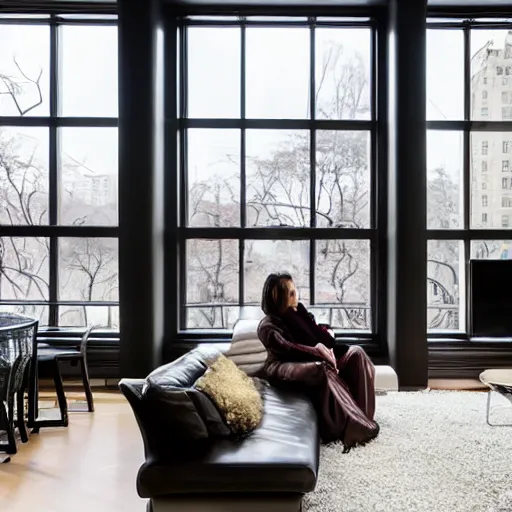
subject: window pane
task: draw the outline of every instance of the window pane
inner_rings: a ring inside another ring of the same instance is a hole
[[[478,120],[500,121],[512,119],[512,56],[511,49],[512,37],[507,30],[471,30],[471,51],[472,55],[471,70],[471,95],[472,99],[471,110],[471,119]]]
[[[370,136],[368,132],[317,131],[316,138],[316,183],[317,227],[327,227],[366,228],[370,227]]]
[[[463,225],[462,214],[462,195],[463,143],[463,136],[462,132],[444,131],[427,131],[427,228],[432,229],[454,229],[459,228]]]
[[[116,226],[118,222],[118,149],[117,128],[61,128],[60,133],[60,177],[61,181],[60,198],[60,224]]]
[[[238,301],[239,257],[238,240],[187,240],[186,251],[187,295],[186,309],[187,313],[186,328],[209,328],[226,329],[232,327],[238,318]]]
[[[428,120],[462,120],[464,116],[464,47],[462,30],[431,30],[427,30],[427,103],[426,108]]]
[[[206,129],[190,129],[188,133],[188,191],[189,195],[188,216],[190,226],[215,227],[240,226],[240,130]]]
[[[59,300],[92,301],[118,301],[118,239],[104,238],[60,238],[59,243]]]
[[[240,90],[241,86],[240,65],[240,28],[212,27],[189,27],[188,32],[188,116],[199,118],[238,118],[240,114]]]
[[[47,116],[49,112],[49,55],[50,31],[48,26],[26,25],[0,25],[0,46],[2,50],[0,54],[0,116]]]
[[[65,26],[61,27],[62,66],[60,72],[61,81],[59,90],[61,98],[61,115],[66,116],[102,117],[116,117],[118,113],[118,66],[117,27],[109,26]]]
[[[115,329],[119,329],[119,306],[65,306],[61,305],[59,308],[59,327],[85,327],[93,325],[99,327]]]
[[[490,228],[499,229],[503,227],[502,222],[503,216],[512,215],[512,191],[509,185],[512,183],[512,169],[511,165],[512,155],[510,151],[512,144],[512,132],[472,132],[471,137],[471,168],[472,172],[471,187],[471,228]]]
[[[317,321],[323,321],[330,324],[334,328],[353,330],[356,329],[367,330],[371,329],[371,299],[370,276],[370,244],[368,240],[318,240],[316,244],[316,278],[315,287],[316,299],[315,303],[320,309],[317,315]]]
[[[310,139],[309,132],[305,131],[273,130],[247,130],[246,135],[247,211],[247,226],[310,226]]]
[[[463,313],[461,306],[465,301],[460,299],[464,297],[464,286],[462,280],[464,275],[463,266],[463,246],[461,241],[431,240],[428,242],[427,291],[427,315],[428,329],[435,330],[457,330],[462,329],[464,324]]]
[[[279,272],[286,272],[292,275],[298,292],[299,301],[309,304],[309,259],[310,255],[309,241],[273,240],[247,240],[245,244],[244,260],[245,264],[245,304],[259,305],[261,301],[262,288],[265,280],[270,273]]]
[[[15,127],[2,127],[0,131],[0,224],[17,225],[35,225],[48,224],[48,154],[49,136],[47,128]]]
[[[353,29],[327,28],[317,28],[315,32],[316,36],[315,76],[316,86],[316,115],[318,119],[370,119],[371,62],[370,53],[371,32],[369,28]]]
[[[45,238],[36,238],[6,237],[0,239],[0,300],[48,300],[49,296],[49,240]]]
[[[9,313],[18,314],[33,319],[40,321],[39,322],[38,330],[39,329],[49,326],[49,307],[47,306],[30,304],[16,305],[10,305],[0,304],[0,313]]]
[[[483,260],[502,259],[507,260],[512,258],[512,240],[490,240],[476,241],[477,240],[471,242],[471,259],[485,259]]]
[[[270,118],[285,119],[308,118],[310,114],[309,97],[309,72],[310,50],[309,41],[310,33],[308,28],[247,28],[246,59],[246,114],[248,118]]]

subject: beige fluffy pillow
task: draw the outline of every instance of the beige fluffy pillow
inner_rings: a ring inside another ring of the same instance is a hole
[[[261,422],[263,415],[263,402],[260,394],[253,380],[237,367],[235,363],[221,354],[203,376],[196,382],[195,387],[205,393],[216,405],[231,431],[235,436],[243,436],[253,431]]]

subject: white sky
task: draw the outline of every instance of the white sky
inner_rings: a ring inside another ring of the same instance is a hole
[[[247,28],[247,117],[272,118],[306,118],[309,114],[309,29],[294,28]],[[61,65],[61,116],[117,116],[117,36],[115,27],[80,26],[64,26],[61,30],[62,46]],[[238,117],[240,113],[240,52],[238,28],[205,28],[193,27],[189,35],[189,117]],[[463,119],[463,39],[461,30],[430,30],[428,36],[427,119]],[[28,115],[47,115],[49,107],[49,28],[45,26],[23,25],[0,25],[0,72],[19,78],[19,73],[12,62],[14,56],[24,71],[32,78],[42,69],[43,104]],[[86,129],[64,131],[62,149],[97,174],[117,173],[117,144],[110,132]],[[210,177],[213,169],[232,172],[234,165],[220,165],[228,152],[238,162],[239,145],[235,134],[206,132],[194,134],[194,146],[202,149],[191,159],[193,178],[204,179]],[[454,133],[431,133],[428,138],[428,169],[443,166],[455,177],[460,175],[462,160],[462,137]],[[350,55],[358,51],[369,67],[370,60],[370,34],[368,29],[343,29],[317,28],[317,74],[322,64],[325,45],[334,40],[344,46]],[[250,134],[249,156],[266,157],[279,144],[278,140],[269,140],[269,132]],[[473,30],[471,39],[472,53],[494,38],[496,48],[502,47],[506,30]],[[0,98],[0,115],[17,115],[11,100],[5,96]],[[29,93],[22,98],[23,106],[31,103],[35,96]]]
[[[61,27],[60,83],[60,116],[113,117],[118,116],[117,69],[117,27],[99,26],[68,26]],[[24,73],[31,79],[36,79],[42,69],[41,84],[43,103],[26,115],[31,116],[45,116],[49,114],[49,27],[34,25],[0,25],[0,74],[7,75],[18,82],[25,82],[14,62],[14,58]],[[61,132],[61,150],[86,166],[83,170],[84,174],[118,174],[118,151],[116,129],[96,128],[64,128]],[[38,138],[40,145],[38,153],[46,156],[43,163],[47,163],[47,130],[43,128],[26,129],[12,127],[9,132],[34,136],[34,144],[26,142],[27,150],[32,149]],[[37,102],[37,87],[28,85],[19,101],[22,109]],[[0,115],[19,115],[10,97],[0,95]]]

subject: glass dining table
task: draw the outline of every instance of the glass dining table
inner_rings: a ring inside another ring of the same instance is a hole
[[[8,454],[17,453],[15,427],[18,428],[22,442],[28,441],[27,424],[29,429],[36,419],[37,389],[37,337],[38,321],[21,315],[0,312],[0,429],[5,433],[6,441],[0,443],[0,450]],[[25,422],[25,406],[24,397],[25,391],[28,391],[28,401],[27,422]]]

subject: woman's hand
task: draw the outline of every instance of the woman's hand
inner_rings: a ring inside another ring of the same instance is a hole
[[[322,358],[328,362],[333,368],[337,370],[337,364],[333,349],[330,349],[321,343],[320,343],[315,346]]]

